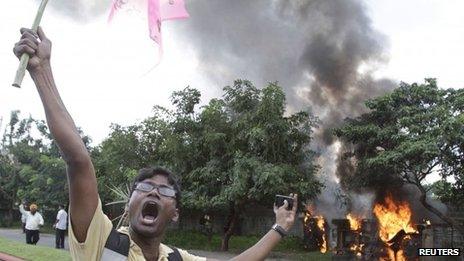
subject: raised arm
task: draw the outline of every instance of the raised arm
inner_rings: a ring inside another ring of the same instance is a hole
[[[36,35],[31,29],[21,28],[22,38],[15,46],[13,51],[18,58],[24,53],[29,54],[30,58],[27,68],[36,86],[38,92],[42,101],[50,131],[60,149],[61,154],[67,165],[67,173],[69,185],[70,217],[73,231],[77,239],[81,242],[85,241],[87,231],[98,203],[98,198],[97,183],[93,166],[88,152],[72,119],[64,105],[61,99],[55,84],[50,64],[51,50],[51,42],[45,35],[40,26]]]
[[[23,204],[20,204],[19,206],[19,210],[22,215],[26,215],[27,213],[25,209],[24,208]]]
[[[270,253],[275,246],[279,243],[282,238],[279,232],[275,231],[274,229],[270,229],[267,234],[262,237],[256,244],[245,251],[231,260],[238,261],[253,261],[264,260]],[[286,233],[290,230],[294,223],[295,217],[296,215],[298,198],[296,194],[294,195],[290,194],[293,196],[293,207],[291,210],[287,210],[288,203],[289,202],[285,201],[284,205],[279,208],[274,207],[274,211],[276,215],[276,224],[280,226]],[[208,259],[208,261],[217,261],[212,259]]]

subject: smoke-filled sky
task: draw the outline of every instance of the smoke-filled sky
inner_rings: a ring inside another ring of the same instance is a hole
[[[461,47],[464,39],[464,20],[460,12],[464,6],[463,1],[413,0],[406,1],[392,0],[250,0],[186,0],[191,19],[163,23],[164,56],[161,64],[152,70],[157,52],[155,47],[148,38],[146,22],[135,14],[122,13],[119,19],[109,26],[106,22],[109,1],[82,0],[70,1],[50,0],[42,24],[46,33],[53,42],[52,62],[57,83],[67,106],[79,126],[98,143],[108,134],[110,123],[130,124],[149,115],[154,104],[168,106],[170,93],[188,85],[202,90],[204,102],[221,94],[221,88],[237,78],[246,78],[261,86],[270,81],[278,81],[286,90],[290,109],[311,108],[321,119],[325,128],[335,126],[348,116],[352,116],[363,111],[362,101],[391,89],[397,81],[421,81],[426,77],[437,77],[442,87],[462,88],[464,84],[459,61],[464,60],[464,51]],[[19,35],[19,27],[31,25],[39,0],[16,0],[7,2],[0,10],[0,59],[3,71],[0,75],[0,117],[8,118],[10,110],[18,109],[37,118],[44,118],[40,102],[31,80],[27,75],[21,90],[10,87],[18,63],[11,50]],[[330,137],[321,131],[319,147],[331,143]]]

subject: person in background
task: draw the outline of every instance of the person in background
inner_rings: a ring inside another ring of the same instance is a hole
[[[66,211],[65,210],[63,205],[59,205],[59,210],[57,214],[56,220],[53,226],[56,230],[56,248],[60,249],[58,248],[64,249],[65,233],[66,233],[67,225],[67,219],[68,215]]]
[[[39,232],[40,226],[44,226],[44,221],[42,215],[38,212],[37,211],[38,208],[36,204],[31,204],[29,207],[30,210],[28,211],[25,210],[23,204],[19,205],[19,209],[22,215],[25,215],[26,219],[26,223],[25,227],[26,233],[26,243],[35,245],[39,240],[40,239]]]

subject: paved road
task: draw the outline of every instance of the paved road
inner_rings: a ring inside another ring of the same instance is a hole
[[[25,234],[22,233],[22,230],[16,229],[0,229],[0,236],[3,237],[13,240],[25,243]],[[49,234],[40,233],[40,239],[37,245],[39,245],[51,247],[55,247],[55,235]],[[65,239],[65,249],[68,249],[68,245],[67,236]]]
[[[200,256],[222,260],[231,259],[234,255],[234,254],[219,252],[211,252],[199,250],[187,250],[191,253]],[[25,234],[22,233],[22,230],[16,229],[0,229],[0,236],[8,239],[17,241],[25,243]],[[37,244],[42,246],[55,247],[55,235],[41,233],[39,242]],[[278,258],[271,258],[265,259],[268,261],[284,261],[291,260],[284,257]],[[68,243],[68,239],[66,236],[65,241],[65,249],[69,251]]]

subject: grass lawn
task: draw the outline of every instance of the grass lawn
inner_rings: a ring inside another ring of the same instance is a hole
[[[208,242],[207,236],[201,233],[192,231],[187,232],[183,231],[172,230],[168,232],[163,243],[185,249],[192,249],[210,251],[219,251],[221,244],[221,235],[213,235],[211,242]],[[280,258],[285,258],[293,260],[316,260],[327,261],[331,260],[331,254],[323,254],[316,252],[309,252],[303,248],[301,239],[296,237],[287,237],[278,244],[269,257]],[[233,236],[229,242],[229,252],[238,254],[242,252],[255,244],[262,237],[254,236]]]
[[[58,250],[50,247],[26,245],[25,243],[10,240],[0,237],[0,252],[6,253],[15,256],[28,260],[48,261],[51,260],[71,260],[68,252],[63,250]],[[220,235],[214,235],[210,244],[206,236],[197,232],[175,231],[168,231],[168,237],[162,242],[164,243],[184,249],[192,249],[208,251],[219,251],[221,240]],[[273,258],[282,258],[299,261],[308,260],[322,261],[327,260],[331,260],[331,255],[314,252],[308,252],[303,249],[301,245],[301,239],[294,237],[287,237],[279,244],[269,256]],[[230,252],[238,254],[256,243],[260,238],[256,236],[233,236],[229,242]]]
[[[6,253],[15,256],[28,260],[40,261],[61,260],[71,260],[71,257],[69,256],[69,252],[62,250],[58,250],[53,248],[41,246],[37,246],[29,245],[15,241],[10,240],[0,237],[0,252]]]

